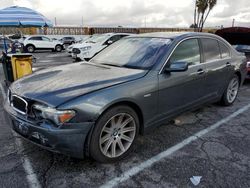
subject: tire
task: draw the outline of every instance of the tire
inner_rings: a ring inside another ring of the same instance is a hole
[[[61,52],[63,47],[60,45],[56,45],[55,50],[57,52]]]
[[[232,105],[235,101],[238,95],[240,83],[239,77],[236,75],[234,75],[230,80],[226,89],[222,97],[221,101],[220,101],[222,105],[227,106],[228,106]]]
[[[35,52],[35,46],[33,45],[28,45],[27,44],[26,49],[28,53],[32,53]]]
[[[139,128],[139,120],[137,115],[135,111],[131,108],[127,106],[116,106],[106,111],[99,119],[96,123],[91,136],[90,141],[89,149],[91,157],[97,161],[103,163],[107,163],[119,161],[125,157],[130,153],[132,149],[138,134]]]

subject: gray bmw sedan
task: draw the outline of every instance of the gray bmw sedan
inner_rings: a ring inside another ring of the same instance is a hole
[[[239,88],[246,76],[246,58],[234,50],[226,41],[219,37],[211,34],[197,33],[152,33],[127,37],[119,41],[102,51],[89,62],[82,62],[39,71],[17,81],[10,86],[7,99],[4,106],[10,118],[14,130],[24,138],[46,149],[74,157],[81,158],[87,155],[100,162],[112,162],[124,158],[131,150],[138,134],[143,134],[146,129],[154,127],[179,114],[207,103],[219,102],[224,105],[229,105],[233,104],[237,96]]]

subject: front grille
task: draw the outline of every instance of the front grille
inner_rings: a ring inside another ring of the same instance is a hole
[[[80,54],[82,52],[77,48],[73,48],[72,52],[75,54]]]
[[[10,103],[13,108],[13,109],[22,114],[27,114],[28,108],[28,104],[26,100],[21,97],[20,97],[16,95],[12,95],[11,98]]]

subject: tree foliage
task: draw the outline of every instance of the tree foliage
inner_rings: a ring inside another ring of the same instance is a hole
[[[195,0],[194,20],[194,22],[193,26],[195,26],[194,29],[195,31],[202,32],[204,25],[211,11],[215,6],[217,4],[217,0]]]

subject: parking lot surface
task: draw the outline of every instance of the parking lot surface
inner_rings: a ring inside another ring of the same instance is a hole
[[[3,105],[0,106],[0,187],[101,187],[99,186],[129,187],[194,187],[190,180],[191,176],[202,176],[201,181],[198,187],[250,187],[250,115],[249,117],[250,109],[250,83],[247,81],[241,89],[237,100],[233,106],[227,107],[222,107],[216,104],[208,105],[195,111],[185,113],[173,120],[164,124],[144,135],[139,137],[136,144],[133,152],[125,159],[117,163],[111,164],[101,164],[89,159],[80,160],[71,158],[58,154],[52,153],[21,139],[11,131],[11,126],[3,110]],[[47,68],[61,64],[73,63],[71,59],[66,53],[50,53],[45,52],[34,54],[38,58],[34,68]],[[3,104],[4,92],[0,94],[0,103]],[[163,157],[159,158],[157,154],[167,151]],[[195,133],[205,133],[199,136]],[[3,80],[1,69],[1,83]],[[186,142],[190,137],[192,141]]]

